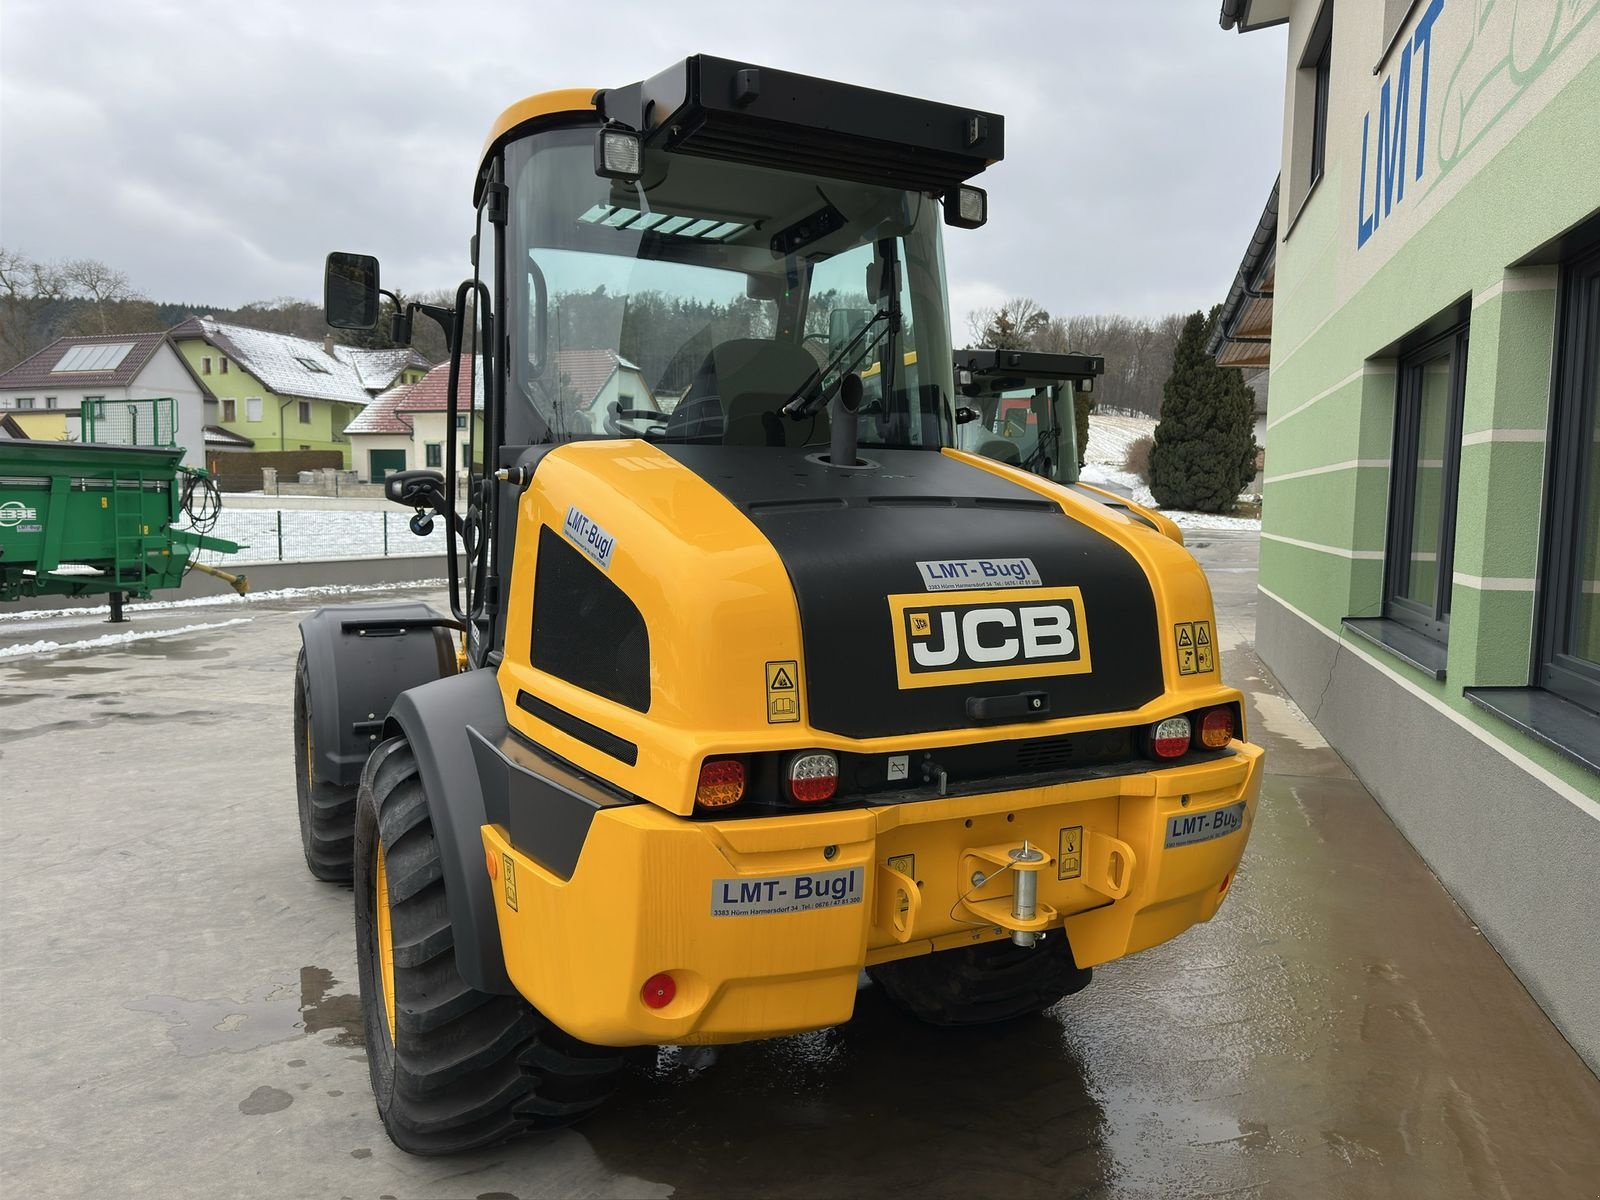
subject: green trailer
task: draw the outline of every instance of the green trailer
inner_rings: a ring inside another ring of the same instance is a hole
[[[203,527],[214,514],[215,493],[205,473],[182,465],[183,449],[0,439],[0,602],[41,595],[109,595],[113,621],[120,620],[124,598],[148,598],[154,590],[179,586],[197,549],[237,552],[237,544],[178,526],[186,519]],[[243,593],[243,580],[194,564],[228,580]],[[208,497],[207,509],[196,522],[197,496]]]

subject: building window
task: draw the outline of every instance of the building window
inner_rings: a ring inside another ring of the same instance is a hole
[[[46,402],[45,407],[48,409],[53,410],[57,408],[57,402],[58,398],[54,396],[46,397]]]
[[[425,443],[425,468],[441,468],[443,464],[443,443],[431,443]]]
[[[1448,633],[1462,417],[1468,340],[1465,323],[1405,353],[1400,359],[1386,568],[1384,616],[1409,626],[1442,644]]]
[[[261,397],[248,397],[246,401],[246,419],[250,422],[260,422],[262,418],[263,401]]]
[[[460,447],[461,453],[461,466],[463,470],[471,471],[472,463],[472,445],[468,442],[463,442]]]
[[[299,401],[297,410],[299,423],[308,425],[311,421],[311,405],[309,401]]]
[[[1595,247],[1568,264],[1563,272],[1550,483],[1542,593],[1539,685],[1600,714],[1600,247]]]
[[[229,360],[224,356],[219,359],[220,374],[229,374]]]
[[[455,418],[455,428],[459,431],[465,430],[467,426],[467,419],[465,415],[458,414]]]
[[[1291,223],[1301,205],[1324,173],[1327,140],[1331,66],[1333,7],[1332,2],[1324,2],[1309,35],[1294,78],[1293,137],[1288,185],[1289,200],[1288,211]]]
[[[210,375],[212,372],[212,358],[209,356],[202,356],[202,375]]]
[[[31,410],[35,408],[35,398],[29,397],[19,397],[15,402],[15,407],[20,410]]]
[[[222,420],[225,424],[236,422],[236,400],[232,399],[223,399],[221,403],[222,407]]]

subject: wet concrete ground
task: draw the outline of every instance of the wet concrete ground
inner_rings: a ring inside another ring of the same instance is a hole
[[[1226,675],[1249,692],[1252,735],[1268,746],[1270,774],[1243,869],[1217,919],[1168,944],[1100,969],[1092,986],[1040,1019],[956,1034],[911,1024],[867,989],[847,1027],[767,1043],[649,1055],[613,1105],[577,1129],[451,1160],[412,1160],[387,1143],[370,1100],[355,997],[350,892],[308,878],[298,848],[290,754],[290,683],[302,601],[141,613],[139,632],[247,618],[249,622],[129,643],[120,648],[0,661],[0,1188],[5,1197],[337,1197],[427,1200],[634,1196],[1227,1197],[1600,1197],[1600,1085],[1252,653],[1255,541],[1249,534],[1194,532],[1189,541],[1212,575]],[[67,643],[108,632],[92,618],[0,623],[0,646],[43,639]]]

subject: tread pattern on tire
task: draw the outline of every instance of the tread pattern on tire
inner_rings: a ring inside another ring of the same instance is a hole
[[[929,1024],[951,1027],[990,1024],[1041,1012],[1088,985],[1093,969],[1077,967],[1065,935],[1055,930],[1039,945],[1026,950],[1005,939],[895,961],[868,968],[868,974],[894,1004]]]
[[[349,882],[352,876],[354,822],[357,788],[332,784],[312,778],[306,754],[307,727],[310,719],[309,680],[304,647],[297,658],[294,704],[294,731],[297,797],[303,848],[308,869],[316,879],[332,882]]]
[[[458,972],[438,847],[412,752],[404,739],[394,739],[375,750],[359,796],[356,820],[356,910],[360,980],[369,1062],[379,1110],[392,1139],[404,1150],[423,1155],[448,1154],[497,1143],[527,1131],[566,1125],[599,1107],[613,1091],[626,1065],[623,1050],[586,1044],[562,1032],[520,996],[491,995],[469,987]],[[396,1039],[389,1038],[375,963],[373,882],[377,835],[383,841],[395,969]]]

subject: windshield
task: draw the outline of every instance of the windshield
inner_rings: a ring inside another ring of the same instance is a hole
[[[511,194],[504,311],[510,333],[508,405],[532,408],[534,440],[641,437],[653,441],[825,447],[830,437],[827,399],[850,372],[865,383],[857,419],[861,446],[940,447],[952,440],[951,364],[940,236],[941,204],[928,195],[685,155],[646,151],[640,181],[615,181],[595,176],[593,127],[542,132],[507,146],[505,176]]]

